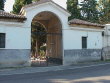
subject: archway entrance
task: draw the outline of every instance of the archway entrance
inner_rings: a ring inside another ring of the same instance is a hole
[[[46,11],[45,11],[43,12],[42,12],[38,14],[33,18],[32,23],[32,28],[31,32],[32,30],[31,43],[32,43],[31,48],[31,53],[32,55],[30,56],[34,57],[35,60],[39,60],[37,61],[41,63],[38,65],[46,64],[44,65],[49,65],[62,64],[62,27],[61,23],[59,19],[54,13]]]

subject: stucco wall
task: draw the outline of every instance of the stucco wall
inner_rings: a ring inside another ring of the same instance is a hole
[[[82,37],[87,37],[87,49],[101,49],[102,47],[102,32],[103,31],[99,30],[95,29],[97,30],[93,29],[81,28],[81,29],[78,27],[69,27],[68,29],[64,29],[63,31],[64,35],[63,33],[64,40],[63,38],[64,46],[65,51],[67,49],[82,49]]]
[[[103,41],[103,47],[105,47],[110,46],[110,24],[106,24],[104,30],[105,28],[104,32]]]
[[[109,59],[110,59],[110,24],[106,24],[104,30],[105,28],[103,36],[103,48],[102,55],[104,60]]]
[[[52,12],[53,13],[58,17],[61,22],[62,26],[62,28],[68,28],[68,16],[70,16],[70,15],[67,11],[63,10],[54,4],[53,4],[49,2],[50,3],[45,3],[35,6],[33,6],[29,8],[25,8],[24,11],[27,13],[25,15],[28,20],[26,20],[25,25],[25,26],[30,27],[31,27],[31,23],[34,17],[38,14],[45,11]]]
[[[0,68],[3,67],[16,67],[29,66],[31,65],[30,60],[30,50],[22,49],[0,49]]]
[[[53,1],[61,6],[66,9],[67,9],[67,3],[66,5],[67,0],[53,0]]]
[[[6,33],[6,47],[4,48],[0,48],[0,57],[1,55],[0,62],[0,67],[6,67],[21,66],[21,65],[24,66],[29,66],[30,64],[29,65],[30,57],[31,41],[31,23],[34,17],[41,12],[45,11],[49,11],[57,15],[60,20],[62,25],[62,28],[67,28],[68,26],[68,17],[70,14],[56,5],[52,3],[48,2],[50,3],[44,3],[39,5],[33,6],[29,8],[24,9],[27,20],[23,23],[17,22],[12,22],[0,21],[0,33]]]
[[[5,41],[6,40],[5,44],[5,48],[0,48],[0,67],[13,67],[26,66],[30,66],[30,57],[31,41],[31,29],[23,26],[23,23],[9,22],[0,22],[0,33],[5,33],[6,35]]]
[[[45,3],[27,8],[24,9],[27,20],[23,23],[5,22],[0,22],[0,33],[6,33],[6,48],[2,49],[0,49],[0,56],[2,56],[1,60],[0,58],[1,63],[0,65],[2,65],[9,66],[7,65],[14,66],[20,66],[18,65],[22,63],[22,65],[25,64],[28,66],[29,64],[30,56],[29,58],[31,46],[31,23],[34,17],[41,12],[46,11],[52,12],[52,13],[56,14],[56,15],[60,20],[62,25],[62,29],[63,45],[63,53],[64,57],[63,58],[64,64],[69,64],[75,62],[74,56],[78,57],[79,57],[76,61],[82,60],[80,59],[87,54],[88,58],[83,59],[86,60],[90,58],[92,53],[94,57],[96,54],[96,58],[90,59],[93,60],[100,59],[100,51],[98,51],[98,49],[102,49],[102,31],[100,30],[94,29],[90,29],[82,27],[82,29],[78,27],[69,27],[68,22],[68,16],[70,16],[70,14],[56,5],[52,3],[48,2],[50,3]],[[87,37],[88,40],[87,45],[87,49],[94,49],[96,50],[88,51],[90,50],[84,51],[82,49],[81,40],[82,36]],[[8,58],[9,58],[9,60],[5,60]],[[78,56],[82,56],[82,57],[80,57]],[[79,51],[74,51],[77,50]],[[80,53],[75,53],[78,52]],[[81,50],[81,54],[80,52]],[[90,52],[91,54],[89,54]],[[69,59],[69,63],[68,61]]]
[[[72,50],[65,50],[64,53],[64,65],[70,65],[75,64],[81,62],[88,62],[92,61],[101,60],[101,49],[74,49]]]
[[[8,25],[7,26],[8,22],[4,22],[4,26],[3,24],[1,25],[0,26],[0,33],[6,33],[6,47],[3,49],[30,49],[31,45],[30,44],[31,40],[30,36],[31,38],[31,34],[30,31],[31,33],[31,28],[27,28],[22,26],[16,25],[18,24],[14,25],[13,24],[13,23]]]
[[[63,38],[64,36],[63,40],[64,44],[63,48],[64,46],[64,51],[63,64],[65,65],[69,65],[80,62],[84,62],[97,60],[101,60],[101,56],[102,42],[102,31],[104,30],[98,29],[93,29],[87,28],[81,27],[83,28],[77,27],[68,27],[68,29],[64,29],[63,32]],[[87,49],[82,49],[82,37],[87,37]]]

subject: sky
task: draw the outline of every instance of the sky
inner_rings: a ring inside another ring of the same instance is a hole
[[[4,8],[6,12],[8,12],[12,11],[13,5],[15,1],[16,0],[6,0],[5,7],[6,8]],[[78,0],[81,1],[83,0]]]
[[[4,9],[6,9],[4,10],[8,12],[12,11],[13,5],[15,0],[6,0],[5,7]]]

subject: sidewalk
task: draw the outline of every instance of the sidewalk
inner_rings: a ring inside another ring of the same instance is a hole
[[[32,73],[44,72],[53,71],[65,70],[70,69],[74,69],[87,67],[96,66],[110,64],[110,62],[91,62],[87,63],[82,63],[76,64],[69,66],[57,66],[43,67],[30,67],[16,68],[2,69],[0,69],[0,76],[4,75],[8,75],[19,74]]]

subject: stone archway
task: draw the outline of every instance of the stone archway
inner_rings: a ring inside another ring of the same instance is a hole
[[[62,53],[63,49],[62,48],[62,25],[59,18],[58,17],[58,16],[51,12],[47,11],[44,11],[39,13],[35,16],[34,17],[32,21],[32,23],[35,22],[33,23],[38,23],[42,24],[45,29],[46,29],[45,32],[46,33],[42,32],[44,33],[41,32],[40,34],[45,34],[46,36],[45,35],[46,39],[46,56],[50,58],[47,60],[53,63],[58,63],[62,64],[62,56],[63,58]]]

